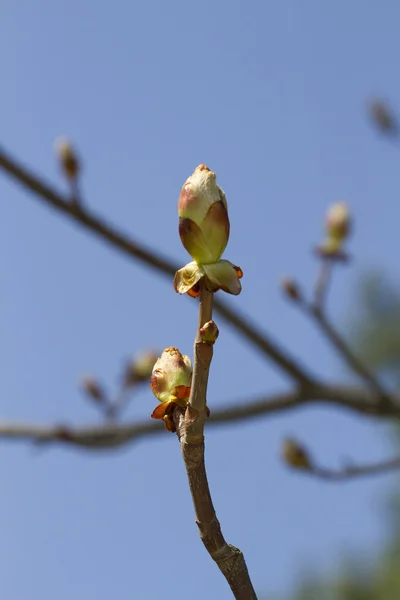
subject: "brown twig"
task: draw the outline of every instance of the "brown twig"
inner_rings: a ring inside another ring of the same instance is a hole
[[[376,475],[380,475],[400,469],[400,456],[383,461],[364,465],[350,465],[341,469],[330,469],[319,466],[314,466],[309,470],[304,472],[310,475],[326,481],[335,482],[339,482],[348,481],[359,477]]]
[[[115,397],[112,401],[108,404],[106,412],[106,418],[111,422],[115,422],[121,415],[124,410],[127,406],[130,400],[133,393],[133,386],[122,385]]]
[[[390,406],[384,407],[377,400],[375,395],[362,388],[344,386],[323,385],[308,391],[301,389],[290,392],[273,394],[250,400],[246,398],[231,404],[226,408],[212,411],[211,417],[205,423],[207,429],[227,424],[242,423],[247,420],[265,417],[271,414],[294,409],[313,403],[334,405],[362,415],[381,418],[400,419],[400,398],[393,398]],[[0,439],[27,441],[34,443],[63,443],[92,450],[106,450],[122,446],[156,434],[164,434],[166,430],[157,422],[147,421],[116,424],[110,423],[98,426],[40,425],[7,421],[0,421]]]
[[[169,277],[173,276],[179,267],[172,261],[145,247],[97,216],[85,206],[71,203],[69,198],[62,195],[43,180],[12,157],[4,150],[0,148],[0,168],[14,180],[23,186],[48,205],[68,216],[83,227],[92,232],[119,250],[161,273]],[[310,385],[313,381],[313,377],[294,359],[273,340],[263,332],[244,315],[231,309],[224,301],[214,299],[214,310],[251,343],[274,362],[291,378],[301,385]]]
[[[378,380],[360,360],[353,352],[334,326],[329,320],[325,312],[316,307],[302,303],[307,312],[318,324],[329,340],[356,374],[369,385],[371,389],[378,395],[383,403],[390,403],[390,396],[385,390]]]
[[[229,544],[225,540],[213,505],[207,477],[204,455],[204,426],[206,407],[206,399],[209,369],[213,353],[213,345],[203,342],[200,335],[200,329],[206,323],[212,319],[212,311],[213,293],[207,290],[203,280],[200,284],[200,298],[198,326],[195,340],[193,374],[190,398],[186,411],[179,408],[175,409],[174,419],[187,474],[201,540],[210,555],[216,563],[228,582],[236,600],[257,600],[250,578],[243,554],[239,549]]]

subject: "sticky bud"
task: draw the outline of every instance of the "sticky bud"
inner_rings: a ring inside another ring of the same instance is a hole
[[[160,419],[169,414],[174,405],[185,407],[190,396],[190,390],[192,375],[192,365],[189,357],[181,354],[177,348],[173,347],[169,347],[164,350],[161,356],[155,363],[150,380],[150,386],[153,393],[161,404],[152,412],[152,418]]]
[[[225,192],[216,184],[216,174],[210,170],[207,166],[202,164],[197,167],[193,173],[186,181],[182,188],[178,204],[179,226],[179,233],[183,245],[197,264],[207,264],[216,263],[221,257],[229,240],[230,226]]]
[[[76,179],[79,173],[80,169],[80,162],[75,151],[66,137],[60,137],[55,142],[55,149],[62,169],[65,175],[68,179],[72,180]]]
[[[292,300],[297,301],[301,299],[302,295],[299,287],[297,283],[291,278],[287,277],[282,279],[280,284],[283,291],[288,298]]]
[[[89,397],[97,402],[104,402],[106,398],[104,392],[99,383],[93,376],[87,376],[81,379],[81,387],[85,394]]]
[[[283,442],[282,451],[282,456],[286,463],[291,467],[297,469],[302,469],[307,470],[311,469],[312,465],[311,460],[308,453],[306,449],[293,439],[288,438]]]
[[[210,320],[201,327],[199,331],[201,339],[205,344],[213,345],[217,339],[219,335],[219,331],[217,326],[214,321]]]
[[[216,174],[210,170],[207,166],[202,164],[197,167],[194,172],[186,181],[182,188],[178,203],[179,225],[179,232],[183,245],[192,257],[194,261],[177,271],[174,281],[175,290],[181,294],[187,293],[191,296],[198,296],[200,289],[200,280],[204,278],[208,290],[214,292],[221,290],[231,294],[238,295],[241,290],[240,278],[243,274],[240,268],[221,258],[229,239],[230,227],[226,197],[224,191],[216,184]]]

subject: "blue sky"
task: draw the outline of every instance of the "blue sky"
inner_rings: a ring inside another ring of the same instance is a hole
[[[347,199],[356,218],[352,267],[338,270],[330,300],[331,312],[342,326],[355,310],[353,288],[364,268],[385,266],[393,277],[398,277],[399,149],[378,138],[365,117],[365,100],[378,93],[400,106],[398,75],[400,6],[394,1],[226,2],[88,2],[39,0],[35,3],[3,1],[0,8],[0,54],[2,58],[1,143],[62,188],[52,149],[54,137],[68,133],[84,158],[84,195],[89,206],[142,241],[184,264],[189,259],[178,241],[176,203],[182,183],[200,162],[216,171],[230,205],[231,238],[225,257],[244,268],[243,294],[228,301],[248,314],[315,371],[332,380],[347,374],[318,331],[282,299],[277,285],[281,276],[292,272],[306,288],[312,285],[317,267],[309,248],[320,239],[324,208],[337,199]],[[58,446],[41,451],[20,443],[1,443],[0,574],[2,597],[20,600],[138,598],[142,599],[231,598],[229,589],[199,542],[178,445],[173,436],[164,435],[115,452],[92,454]],[[192,303],[174,293],[171,283],[115,252],[38,203],[2,176],[0,180],[0,251],[1,417],[41,422],[93,423],[100,419],[78,391],[77,380],[89,370],[114,387],[123,359],[142,348],[175,345],[190,354],[197,319]],[[278,460],[280,439],[289,432],[304,440],[324,464],[334,465],[345,455],[368,461],[390,451],[383,426],[321,406],[208,433],[207,462],[213,497],[227,540],[243,549],[257,590],[270,594],[290,589],[307,568],[333,572],[348,553],[372,555],[384,538],[381,517],[382,500],[395,479],[387,477],[334,487],[289,473]],[[223,323],[210,375],[209,407],[287,388],[291,383]],[[155,401],[145,389],[131,403],[129,418],[148,418]]]

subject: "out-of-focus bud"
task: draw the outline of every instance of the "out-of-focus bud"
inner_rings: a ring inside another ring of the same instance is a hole
[[[242,290],[240,280],[243,276],[242,270],[227,260],[221,260],[212,264],[199,265],[195,262],[188,263],[186,266],[176,272],[174,280],[174,285],[175,291],[181,294],[187,293],[191,296],[196,297],[199,295],[199,282],[204,276],[206,279],[206,284],[209,291],[215,292],[221,290],[234,295],[238,295]]]
[[[55,140],[55,148],[62,170],[66,177],[70,180],[75,180],[79,174],[80,170],[80,162],[76,153],[72,146],[67,138],[62,137]]]
[[[370,103],[370,113],[373,123],[379,128],[382,133],[394,135],[398,134],[398,126],[397,121],[392,111],[389,106],[385,101],[376,99]]]
[[[323,257],[341,260],[347,260],[347,255],[343,250],[343,245],[350,233],[352,225],[350,211],[346,202],[337,202],[329,208],[326,217],[326,237],[323,243],[316,249],[318,254]]]
[[[148,381],[152,373],[153,368],[158,357],[158,355],[151,351],[146,351],[133,358],[126,366],[124,374],[124,384],[126,387]]]
[[[150,380],[150,384],[152,391],[155,396],[161,403],[153,412],[151,416],[156,419],[161,419],[168,414],[174,404],[185,408],[190,396],[190,391],[192,375],[192,365],[189,357],[181,354],[177,348],[173,347],[169,347],[164,350],[161,356],[157,361],[154,366]]]
[[[290,438],[284,440],[282,447],[282,456],[286,463],[290,466],[297,469],[301,469],[308,470],[312,468],[312,462],[308,453],[306,449],[296,441]]]
[[[217,339],[219,335],[219,331],[217,326],[215,322],[211,320],[206,323],[201,327],[199,331],[201,339],[205,344],[213,345]]]
[[[349,236],[351,225],[351,221],[349,208],[347,202],[338,202],[331,206],[327,213],[326,224],[326,228],[329,238],[336,239],[341,242],[345,240]]]
[[[199,165],[183,186],[178,203],[179,225],[179,232],[183,245],[197,264],[206,264],[218,262],[223,253],[229,240],[230,225],[225,194],[216,182],[216,174],[205,165]]]
[[[302,298],[301,290],[296,281],[289,277],[287,277],[282,279],[280,284],[283,291],[288,298],[295,301],[301,300]]]
[[[102,388],[99,383],[94,377],[90,376],[86,376],[81,379],[81,387],[85,394],[89,397],[97,402],[101,403],[106,400],[106,396]]]

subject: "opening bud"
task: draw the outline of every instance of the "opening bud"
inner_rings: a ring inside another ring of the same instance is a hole
[[[193,173],[186,181],[182,188],[178,203],[179,225],[179,233],[183,245],[197,264],[205,264],[216,263],[223,254],[229,239],[230,227],[225,192],[216,184],[216,174],[210,170],[207,166],[202,164],[197,167]]]
[[[177,348],[173,347],[168,347],[163,352],[161,356],[154,365],[150,381],[150,386],[153,393],[161,404],[154,410],[151,416],[156,419],[162,419],[169,414],[174,405],[185,407],[190,396],[190,391],[192,375],[192,365],[189,357],[181,354]]]
[[[374,124],[382,133],[396,135],[398,132],[398,126],[396,118],[388,104],[382,100],[373,100],[370,105],[370,113],[372,120]]]

